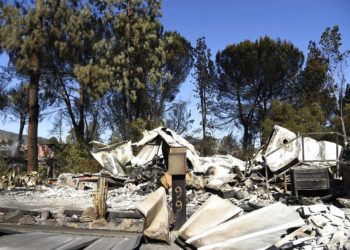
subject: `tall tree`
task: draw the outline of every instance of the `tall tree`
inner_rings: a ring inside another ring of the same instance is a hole
[[[27,171],[29,172],[38,170],[38,134],[39,112],[39,92],[40,70],[40,48],[34,46],[30,56],[31,64],[30,62],[28,95],[29,109],[28,133],[27,162]],[[34,20],[34,28],[33,33],[32,42],[39,43],[40,36],[41,30],[41,9],[43,4],[43,0],[36,0],[36,4]]]
[[[303,55],[301,51],[294,47],[294,45],[288,42],[279,40],[273,40],[267,36],[253,42],[247,40],[240,43],[227,46],[224,50],[217,53],[216,60],[220,77],[220,81],[217,82],[216,87],[218,94],[216,109],[216,113],[220,120],[222,126],[233,125],[243,128],[243,149],[245,150],[252,145],[252,141],[254,134],[258,131],[273,98],[282,98],[300,71],[303,61]]]
[[[206,147],[207,143],[206,139],[210,130],[209,115],[212,102],[213,98],[213,87],[215,80],[215,73],[214,64],[211,58],[211,51],[207,47],[204,37],[197,39],[197,45],[194,51],[195,60],[193,76],[195,80],[195,89],[196,97],[199,98],[199,108],[201,115],[202,137],[202,152],[205,157],[208,153]]]
[[[38,149],[37,145],[38,141],[37,136],[38,128],[39,106],[39,102],[38,98],[41,69],[43,65],[42,60],[42,49],[46,43],[46,39],[42,31],[42,21],[44,18],[42,10],[43,0],[36,0],[35,6],[16,3],[2,6],[0,19],[1,28],[0,32],[1,36],[1,48],[10,55],[10,58],[15,66],[18,73],[29,78],[28,96],[29,121],[28,134],[27,171],[30,172],[38,169]]]
[[[125,139],[130,137],[130,124],[135,118],[132,112],[132,105],[136,102],[138,95],[138,91],[147,89],[147,84],[151,88],[162,79],[163,75],[161,71],[161,66],[165,60],[164,41],[159,37],[162,33],[162,26],[159,20],[160,14],[160,1],[156,0],[147,0],[143,1],[135,0],[123,0],[121,1],[112,1],[110,7],[110,35],[113,39],[106,41],[110,50],[108,61],[111,72],[111,87],[123,93],[124,125],[123,133]]]
[[[157,126],[164,121],[165,116],[164,112],[172,106],[173,106],[172,102],[175,100],[176,94],[178,94],[181,84],[185,81],[192,67],[193,63],[192,48],[190,42],[188,41],[177,32],[166,32],[161,35],[160,39],[164,40],[165,59],[160,68],[162,76],[159,81],[152,84],[147,84],[148,88],[148,95],[150,98],[151,107],[148,112],[150,120],[156,121],[154,126]]]
[[[181,84],[186,78],[192,66],[193,61],[191,44],[177,32],[164,32],[159,19],[160,15],[160,1],[146,0],[144,1],[117,1],[110,7],[109,12],[119,14],[112,15],[107,30],[110,38],[104,40],[104,48],[106,48],[107,66],[111,72],[109,81],[111,89],[107,93],[105,100],[110,109],[104,109],[105,117],[114,133],[124,140],[132,138],[131,129],[145,123],[152,128],[164,123],[165,112],[171,104],[179,90]]]
[[[341,51],[342,41],[341,34],[337,25],[332,28],[328,27],[326,29],[323,33],[321,37],[320,43],[320,49],[324,57],[326,58],[328,66],[327,75],[327,79],[329,86],[331,86],[334,98],[334,99],[338,100],[336,102],[338,117],[340,121],[343,135],[345,136],[345,143],[347,142],[346,138],[347,134],[344,119],[344,105],[343,98],[345,93],[346,87],[346,76],[345,72],[350,53],[350,50]]]
[[[335,100],[332,94],[332,87],[327,80],[327,76],[328,64],[326,58],[322,54],[320,50],[317,46],[315,42],[310,41],[308,48],[309,50],[305,68],[301,72],[295,85],[295,90],[291,94],[294,98],[293,102],[297,107],[302,108],[315,104],[319,105],[322,109],[321,109],[324,114],[324,120],[320,121],[325,125],[330,122],[334,114]]]
[[[107,71],[105,67],[106,56],[101,53],[100,45],[100,41],[104,39],[104,31],[103,14],[95,9],[98,7],[98,1],[88,1],[90,2],[70,0],[61,1],[49,0],[45,6],[45,10],[51,17],[49,21],[45,23],[45,28],[50,38],[49,45],[46,55],[48,59],[48,70],[44,77],[47,82],[47,91],[56,97],[58,101],[64,105],[67,111],[69,121],[73,128],[73,133],[76,141],[82,144],[87,144],[89,140],[89,136],[87,136],[87,114],[96,100],[103,94],[107,86],[106,79]]]

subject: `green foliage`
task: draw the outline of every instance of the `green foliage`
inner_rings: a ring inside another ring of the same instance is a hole
[[[307,107],[299,108],[291,104],[286,103],[282,103],[276,100],[273,100],[271,106],[268,111],[265,119],[262,123],[262,142],[266,142],[270,135],[274,125],[278,125],[286,128],[296,133],[319,132],[324,131],[323,123],[324,119],[324,115],[322,110],[318,103],[311,103]]]
[[[207,156],[214,155],[217,151],[217,144],[218,142],[216,138],[212,136],[206,136],[201,142],[200,148],[199,148],[201,153],[203,156]]]
[[[208,156],[216,154],[218,150],[217,145],[218,145],[218,141],[215,137],[209,136],[206,137],[206,141],[201,138],[196,137],[187,135],[189,136],[185,136],[185,139],[189,141],[202,156],[204,155],[203,152],[206,152],[206,156],[207,154]]]
[[[55,171],[57,171],[57,174],[62,173],[81,173],[86,172],[95,173],[100,171],[101,167],[97,161],[93,159],[90,153],[88,148],[83,144],[65,144],[57,143],[56,148],[54,162],[53,161]]]
[[[325,122],[329,122],[335,111],[335,105],[336,105],[334,96],[332,93],[333,90],[329,83],[327,79],[328,64],[326,59],[314,42],[310,42],[309,47],[309,52],[305,67],[301,73],[295,87],[296,89],[294,94],[295,98],[295,103],[298,107],[302,107],[309,106],[311,100],[315,103],[319,104],[324,112],[326,118]]]
[[[350,134],[350,104],[346,103],[343,107],[343,118],[346,134],[348,137]],[[331,122],[331,128],[332,130],[343,134],[342,121],[338,112],[332,119]]]
[[[4,76],[3,77],[4,73],[0,72],[0,112],[4,110],[7,105],[8,101],[7,95],[5,89],[7,84],[6,83],[4,80],[5,77]]]
[[[7,109],[8,112],[16,119],[22,119],[27,120],[29,111],[28,108],[28,84],[26,84],[22,82],[22,83],[12,88],[7,92],[8,96],[9,102]]]
[[[240,145],[239,144],[236,139],[233,135],[232,132],[222,138],[220,142],[220,145],[218,151],[219,154],[224,154],[237,155],[240,153],[241,149]]]
[[[155,124],[154,121],[151,121],[147,119],[145,119],[139,118],[135,120],[130,124],[131,138],[132,141],[137,141],[143,138],[143,131],[147,130],[151,130],[157,127],[163,125],[161,124]]]
[[[7,161],[5,159],[3,155],[0,155],[0,178],[2,178],[2,176],[7,176],[10,172],[9,168],[8,167]]]

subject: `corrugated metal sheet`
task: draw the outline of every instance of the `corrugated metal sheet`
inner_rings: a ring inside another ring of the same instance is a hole
[[[133,143],[133,145],[138,146],[143,146],[156,139],[158,136],[161,137],[164,142],[171,147],[186,147],[187,149],[186,156],[187,158],[191,163],[193,167],[193,171],[195,172],[204,173],[205,171],[199,160],[199,156],[193,145],[189,143],[186,139],[179,135],[175,132],[167,128],[163,127],[159,127],[151,131],[144,131],[143,133],[143,137],[139,142],[135,143]]]
[[[146,144],[138,154],[137,156],[132,159],[132,166],[136,166],[141,167],[139,166],[144,166],[149,163],[157,156],[157,157],[161,157],[163,156],[161,148],[161,143],[160,145],[152,144]]]

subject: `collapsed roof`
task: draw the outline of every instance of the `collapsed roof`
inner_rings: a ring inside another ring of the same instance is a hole
[[[166,156],[166,149],[164,149],[164,144],[168,147],[183,147],[187,148],[186,154],[187,160],[191,163],[193,171],[199,173],[205,172],[205,170],[201,164],[200,165],[199,156],[193,145],[189,143],[186,139],[179,135],[175,132],[168,128],[163,127],[159,127],[153,130],[149,131],[143,131],[143,138],[139,142],[132,144],[137,147],[144,146],[140,153],[136,156],[132,162],[134,166],[141,166],[147,163],[147,160],[152,159],[157,155],[160,156]]]
[[[96,142],[92,142],[94,148],[91,153],[96,160],[102,165],[105,170],[116,176],[126,176],[128,167],[144,167],[150,164],[153,164],[154,159],[160,158],[161,159],[166,159],[168,153],[169,147],[187,147],[186,156],[192,170],[197,173],[204,173],[206,169],[204,167],[200,162],[200,158],[193,145],[175,132],[165,127],[159,127],[153,130],[143,132],[143,138],[139,141],[132,144],[131,141],[111,145],[107,145]],[[133,155],[132,146],[137,147],[142,147],[141,151],[135,156]]]

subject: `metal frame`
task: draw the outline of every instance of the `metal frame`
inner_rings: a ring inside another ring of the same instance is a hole
[[[340,157],[338,149],[339,143],[339,136],[348,141],[350,141],[350,138],[343,135],[338,132],[312,132],[308,133],[298,133],[298,135],[294,138],[286,143],[287,144],[291,143],[300,138],[301,138],[302,154],[302,161],[301,161],[278,174],[274,174],[273,178],[268,179],[267,172],[267,166],[265,160],[264,162],[266,182],[266,186],[268,186],[268,183],[274,180],[278,177],[287,172],[292,167],[303,164],[303,163],[322,162],[336,162],[336,175],[339,176],[339,167]],[[308,136],[308,137],[314,135],[323,135],[321,136],[330,135],[334,135],[336,139],[335,145],[336,149],[336,159],[318,160],[305,160],[305,154],[304,137]],[[276,149],[267,155],[268,156],[274,153],[279,150],[281,150],[281,147]]]

